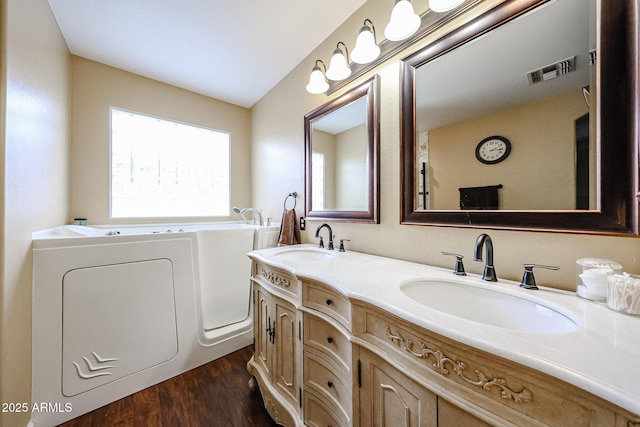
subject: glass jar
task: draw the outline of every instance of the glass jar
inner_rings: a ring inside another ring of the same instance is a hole
[[[608,276],[607,306],[611,309],[636,316],[640,315],[640,275],[624,273],[622,274],[615,274]]]
[[[614,274],[618,274],[622,272],[622,266],[614,261],[597,258],[581,258],[576,261],[576,292],[578,296],[591,300],[598,301],[605,301],[607,297],[608,276]]]

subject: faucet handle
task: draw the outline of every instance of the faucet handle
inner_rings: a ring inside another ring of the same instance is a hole
[[[451,256],[455,256],[456,258],[456,262],[454,268],[453,274],[458,275],[466,275],[466,272],[464,268],[463,261],[463,256],[459,254],[442,251],[441,253],[444,255]]]
[[[318,247],[320,248],[324,248],[324,244],[323,237],[321,236],[319,236],[320,242],[319,240],[319,245]]]
[[[345,252],[344,242],[346,241],[349,242],[352,240],[348,239],[340,239],[339,252]]]
[[[557,266],[552,266],[536,264],[523,264],[524,269],[525,269],[524,273],[520,287],[527,289],[536,290],[538,289],[533,272],[534,267],[547,269],[552,270],[558,270],[561,268]]]

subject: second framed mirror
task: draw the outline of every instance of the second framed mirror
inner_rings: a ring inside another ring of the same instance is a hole
[[[306,216],[310,219],[347,221],[379,224],[379,76],[375,76],[305,115],[305,204]]]

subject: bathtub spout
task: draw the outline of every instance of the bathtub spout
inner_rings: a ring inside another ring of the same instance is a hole
[[[247,225],[249,222],[245,216],[246,213],[249,212],[253,213],[253,214],[258,216],[258,225],[262,226],[264,225],[262,216],[260,211],[256,209],[252,208],[247,208],[241,209],[237,207],[232,208],[235,213],[239,213]]]

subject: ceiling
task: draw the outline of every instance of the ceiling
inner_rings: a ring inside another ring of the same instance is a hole
[[[95,61],[247,108],[251,107],[293,69],[367,0],[328,0],[316,1],[280,0],[48,0],[51,8],[71,53]]]
[[[589,64],[589,51],[595,48],[595,0],[557,0],[549,3],[493,31],[418,68],[416,75],[416,112],[418,131],[425,131],[549,97],[581,88],[590,82],[593,69]],[[530,85],[525,74],[576,55],[575,71],[553,79]]]

